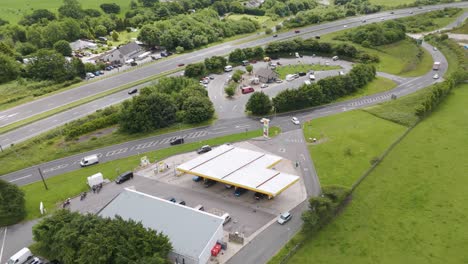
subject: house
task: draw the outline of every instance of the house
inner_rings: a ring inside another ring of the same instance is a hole
[[[73,42],[72,43],[71,41],[70,46],[73,51],[78,51],[88,49],[93,49],[97,48],[97,44],[94,43],[89,41],[83,40],[78,40]]]
[[[223,226],[224,218],[186,206],[130,189],[126,188],[101,210],[98,215],[105,218],[113,218],[117,215],[121,216],[124,220],[132,219],[137,222],[141,222],[144,227],[155,230],[164,234],[168,237],[173,247],[172,251],[168,256],[172,263],[187,264],[203,264],[207,263],[211,255],[211,250],[217,243],[223,239]]]
[[[138,43],[134,42],[130,42],[130,43],[123,45],[120,46],[104,54],[99,57],[99,60],[113,64],[123,64],[127,61],[133,59],[137,57],[142,53],[144,53],[144,50]]]
[[[269,83],[273,82],[278,78],[278,74],[276,72],[269,68],[260,68],[255,73],[258,78],[260,82],[265,83]]]

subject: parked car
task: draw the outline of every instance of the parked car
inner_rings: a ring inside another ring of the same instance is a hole
[[[282,225],[289,221],[292,217],[291,213],[289,212],[285,212],[281,214],[280,215],[277,220],[278,223]]]
[[[88,78],[94,78],[95,76],[93,73],[89,72],[87,73],[86,74],[86,78],[90,79]]]
[[[300,125],[300,121],[295,117],[292,117],[291,120],[292,123],[296,125]]]
[[[277,83],[281,83],[284,82],[280,79],[276,79],[275,82]]]
[[[221,216],[224,220],[223,221],[223,225],[227,224],[231,219],[230,215],[227,213],[226,213]]]
[[[132,66],[136,66],[139,64],[137,62],[133,61],[129,64]]]
[[[433,79],[438,79],[439,77],[438,73],[437,75],[436,73],[433,77]]]
[[[196,151],[198,152],[196,153],[201,154],[211,151],[213,149],[208,145],[204,145],[206,146],[203,146]]]
[[[95,76],[100,76],[101,74],[101,72],[99,71],[97,71],[95,72],[94,73]]]
[[[278,37],[278,35],[276,34],[274,34],[273,37]]]
[[[314,81],[316,78],[313,72],[309,74],[309,79],[312,81]]]
[[[260,88],[267,88],[268,86],[269,85],[264,83],[262,84],[261,84]]]
[[[234,192],[234,195],[238,197],[245,193],[246,191],[247,193],[247,189],[242,188],[238,187]]]
[[[104,70],[109,71],[111,70],[115,67],[111,66],[108,66],[104,68],[106,69]]]
[[[300,33],[300,30],[295,30],[294,33]]]
[[[182,144],[184,143],[184,139],[181,137],[177,137],[170,140],[170,145],[175,145]]]
[[[29,263],[31,264],[43,264],[43,261],[37,257],[34,257],[32,261],[32,262]]]
[[[177,200],[173,197],[169,198],[168,199],[168,200],[175,203]]]
[[[216,184],[217,182],[213,180],[209,179],[206,179],[204,183],[204,187],[207,188]]]
[[[179,200],[181,201],[177,201],[175,202],[181,205],[186,205],[186,202],[183,200]]]
[[[314,39],[318,39],[322,38],[318,35],[314,37],[316,38]]]
[[[193,176],[192,179],[194,182],[198,182],[202,180],[203,178],[199,176]]]
[[[255,191],[254,198],[257,200],[259,200],[267,197],[267,195],[262,193],[256,192]]]
[[[301,76],[306,76],[306,72],[298,72],[298,75]]]
[[[33,256],[30,250],[28,250],[30,249],[25,247],[13,255],[6,263],[9,264],[15,264],[24,263],[29,260],[33,258]]]
[[[248,86],[246,87],[242,87],[241,90],[242,94],[246,94],[254,92],[254,89],[252,87]]]
[[[233,186],[228,184],[225,184],[225,188],[228,189],[234,188],[233,187]]]
[[[132,171],[128,171],[118,176],[115,181],[118,184],[120,184],[128,180],[133,179],[133,173]]]
[[[139,89],[135,88],[128,91],[128,93],[129,95],[134,94],[138,92],[138,90]]]
[[[210,75],[209,78],[210,80],[214,80],[216,78],[212,75]]]

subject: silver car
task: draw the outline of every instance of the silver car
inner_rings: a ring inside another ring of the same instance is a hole
[[[292,217],[291,213],[289,212],[285,212],[281,214],[280,215],[277,220],[278,223],[282,225],[289,221]]]

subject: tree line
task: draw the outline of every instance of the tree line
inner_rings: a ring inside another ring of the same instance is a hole
[[[371,47],[389,44],[405,39],[406,35],[406,28],[404,24],[400,22],[394,21],[388,21],[381,23],[375,23],[363,26],[358,27],[347,31],[343,34],[335,38],[344,41],[348,40],[361,45],[364,47]]]
[[[124,220],[117,215],[114,219],[104,218],[91,214],[83,215],[79,213],[66,210],[59,210],[51,216],[45,218],[33,227],[33,236],[36,250],[42,255],[51,259],[55,259],[64,264],[85,263],[112,263],[163,264],[167,263],[167,257],[172,249],[172,245],[168,237],[160,232],[146,228],[143,225],[132,220]]]

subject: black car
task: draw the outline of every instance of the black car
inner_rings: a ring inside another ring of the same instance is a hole
[[[315,35],[315,39],[320,39],[320,36],[317,35],[316,37]]]
[[[197,151],[198,154],[202,154],[210,151],[213,149],[208,145],[204,145],[206,146],[203,146],[199,149]]]
[[[262,193],[257,192],[254,194],[254,198],[257,200],[259,200],[267,197],[268,196]]]
[[[278,35],[276,34],[274,34],[273,37],[278,37]]]
[[[133,61],[129,64],[132,66],[136,66],[139,64],[137,62]]]
[[[137,93],[138,89],[135,88],[130,90],[128,92],[129,95]]]
[[[204,183],[204,187],[207,188],[217,183],[217,182],[213,180],[207,179]]]
[[[184,139],[180,137],[177,137],[170,140],[170,145],[175,145],[182,144],[184,143]]]
[[[133,172],[131,171],[129,171],[124,173],[120,175],[119,175],[115,181],[118,184],[122,183],[130,179],[133,179]]]
[[[234,192],[234,195],[238,197],[242,195],[243,193],[247,192],[247,189],[242,188],[238,187]]]
[[[301,76],[305,76],[306,74],[306,72],[298,72],[298,75]]]

